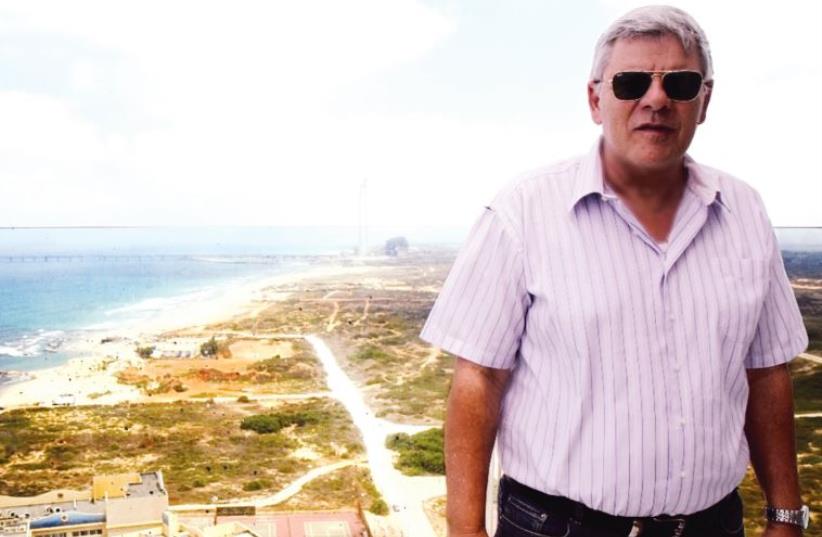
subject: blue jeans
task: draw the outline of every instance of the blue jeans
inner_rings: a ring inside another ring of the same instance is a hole
[[[503,477],[500,482],[498,527],[495,537],[627,537],[631,531],[630,521],[624,521],[606,526],[596,523],[587,523],[585,517],[580,523],[565,509],[557,508],[547,495],[545,501],[532,494],[521,494],[510,485],[509,478]],[[717,510],[700,526],[686,525],[681,537],[744,537],[742,502],[739,493],[735,491],[723,500]],[[666,537],[674,535],[675,523],[666,522],[660,524],[648,523],[640,533],[640,537]]]

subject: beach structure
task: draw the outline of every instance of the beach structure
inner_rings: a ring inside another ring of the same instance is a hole
[[[83,491],[65,490],[56,490],[32,497],[0,496],[0,527],[5,535],[17,537],[143,537],[162,534],[162,515],[168,507],[168,496],[161,471],[144,473],[134,473],[94,476],[91,489]]]
[[[159,339],[155,340],[150,343],[151,351],[150,357],[157,359],[170,359],[181,358],[186,359],[196,357],[200,355],[202,345],[208,341],[208,338],[200,337],[187,337],[183,338]],[[225,338],[220,338],[218,342],[223,340]]]

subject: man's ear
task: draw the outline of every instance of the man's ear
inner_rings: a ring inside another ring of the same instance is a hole
[[[706,120],[707,110],[711,98],[713,86],[713,82],[712,80],[705,83],[705,94],[703,100],[699,118],[698,124],[702,124]]]
[[[599,104],[600,104],[599,86],[600,85],[590,80],[587,85],[588,101],[590,111],[592,119],[597,125],[602,124],[602,122]]]

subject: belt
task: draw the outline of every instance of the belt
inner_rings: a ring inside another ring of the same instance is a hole
[[[501,481],[501,489],[508,491],[534,505],[538,505],[556,516],[567,518],[570,522],[588,527],[600,528],[607,531],[632,537],[651,534],[656,535],[669,535],[673,537],[682,537],[686,527],[692,530],[703,528],[706,530],[715,529],[724,503],[734,501],[737,491],[733,491],[717,503],[703,510],[687,515],[664,515],[649,517],[630,517],[613,515],[592,509],[581,503],[564,497],[549,495],[526,486],[507,476],[502,476]]]

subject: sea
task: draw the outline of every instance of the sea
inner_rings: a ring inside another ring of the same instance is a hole
[[[119,327],[150,320],[193,302],[219,298],[239,284],[264,277],[304,270],[309,263],[353,255],[361,235],[355,227],[259,227],[159,228],[0,228],[0,384],[17,378],[8,371],[25,372],[60,365],[70,358],[67,342],[103,332],[115,332]],[[369,230],[369,243],[378,252],[380,242],[392,236],[405,235],[412,246],[418,244],[457,247],[467,233],[466,229],[423,228],[408,230],[382,228]],[[776,228],[782,250],[822,252],[822,228]]]
[[[72,357],[67,343],[75,339],[84,339],[158,317],[194,302],[219,298],[244,283],[275,275],[298,272],[313,264],[354,255],[360,238],[358,229],[353,227],[258,227],[160,228],[0,228],[0,383],[16,379],[8,371],[25,372],[60,365]],[[394,236],[406,236],[411,241],[453,245],[459,242],[463,230],[423,228],[403,234],[403,230],[377,228],[368,230],[371,236],[367,244],[377,252],[382,241]]]

